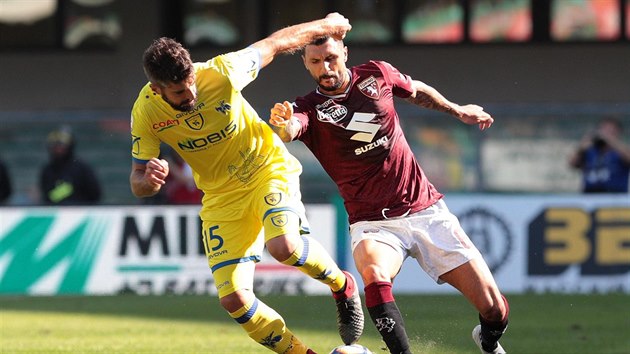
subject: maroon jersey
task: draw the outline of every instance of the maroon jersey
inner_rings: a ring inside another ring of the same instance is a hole
[[[309,148],[338,187],[348,213],[350,223],[366,220],[376,220],[403,215],[424,209],[438,201],[442,196],[428,180],[418,163],[404,136],[394,104],[394,95],[403,98],[410,97],[413,89],[412,79],[389,64],[381,61],[371,61],[365,64],[350,68],[351,84],[344,94],[329,96],[314,91],[303,97],[298,97],[294,105],[294,114],[302,124],[297,137]]]

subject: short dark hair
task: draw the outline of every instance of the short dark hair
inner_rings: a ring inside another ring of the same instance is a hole
[[[306,45],[312,45],[319,46],[327,42],[331,37],[332,36],[322,36],[314,39],[309,43]],[[306,46],[303,46],[300,50],[301,54],[304,55]],[[342,45],[343,47],[343,42]]]
[[[143,67],[146,77],[153,83],[157,83],[164,86],[170,82],[177,83],[186,79],[193,73],[194,69],[190,54],[180,43],[170,38],[163,37],[154,40],[152,44],[146,49],[143,55]]]
[[[324,36],[316,38],[308,44],[313,45],[314,45],[318,46],[323,44],[331,37],[329,36]]]

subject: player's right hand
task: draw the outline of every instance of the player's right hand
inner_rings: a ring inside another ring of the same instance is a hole
[[[336,12],[327,15],[325,19],[327,20],[329,24],[332,28],[331,35],[335,40],[341,40],[345,38],[347,32],[351,30],[352,26],[350,25],[349,20],[342,15]]]
[[[272,109],[271,107],[270,113],[270,117],[269,121],[271,125],[278,127],[283,127],[287,125],[293,115],[293,107],[291,103],[287,101],[282,102],[284,103],[276,103]]]
[[[144,177],[146,182],[152,186],[157,187],[166,184],[166,178],[169,173],[169,168],[168,163],[165,159],[151,158],[147,164],[144,173]]]

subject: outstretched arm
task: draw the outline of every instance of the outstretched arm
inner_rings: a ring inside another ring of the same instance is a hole
[[[407,99],[407,101],[422,107],[447,113],[457,118],[464,123],[472,125],[477,123],[480,129],[484,130],[490,127],[494,120],[481,106],[470,104],[462,106],[452,102],[447,99],[434,88],[418,80],[414,80],[414,94]]]
[[[274,58],[278,54],[295,52],[319,37],[326,36],[331,36],[337,39],[343,39],[347,31],[351,29],[348,19],[337,13],[331,13],[326,18],[291,26],[278,30],[266,38],[252,44],[261,54],[261,67],[268,65]]]

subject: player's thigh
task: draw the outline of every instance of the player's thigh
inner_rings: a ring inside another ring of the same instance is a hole
[[[481,258],[481,255],[462,228],[456,216],[449,211],[444,202],[440,200],[430,207],[404,218],[409,233],[404,233],[403,241],[410,254],[430,277],[439,283],[445,282],[441,276],[469,262],[474,259]]]
[[[365,239],[356,246],[353,252],[353,256],[357,270],[360,274],[366,284],[368,284],[379,281],[386,281],[391,282],[393,278],[397,275],[401,268],[403,259],[401,257],[399,252],[389,245],[372,239]]]
[[[247,215],[238,220],[230,221],[204,220],[202,234],[205,251],[213,276],[219,297],[223,297],[240,289],[253,289],[253,283],[255,263],[261,260],[263,245],[263,240],[261,236],[261,223],[252,215]]]
[[[305,215],[305,209],[302,201],[297,178],[290,178],[286,180],[282,179],[272,179],[263,184],[255,193],[252,202],[253,208],[260,219],[263,226],[265,242],[282,235],[295,236],[309,232],[309,225]]]
[[[385,222],[371,221],[370,222],[364,221],[351,225],[350,230],[353,256],[355,264],[365,283],[368,284],[377,281],[390,281],[397,275],[400,270],[407,253],[398,235],[385,225]]]

